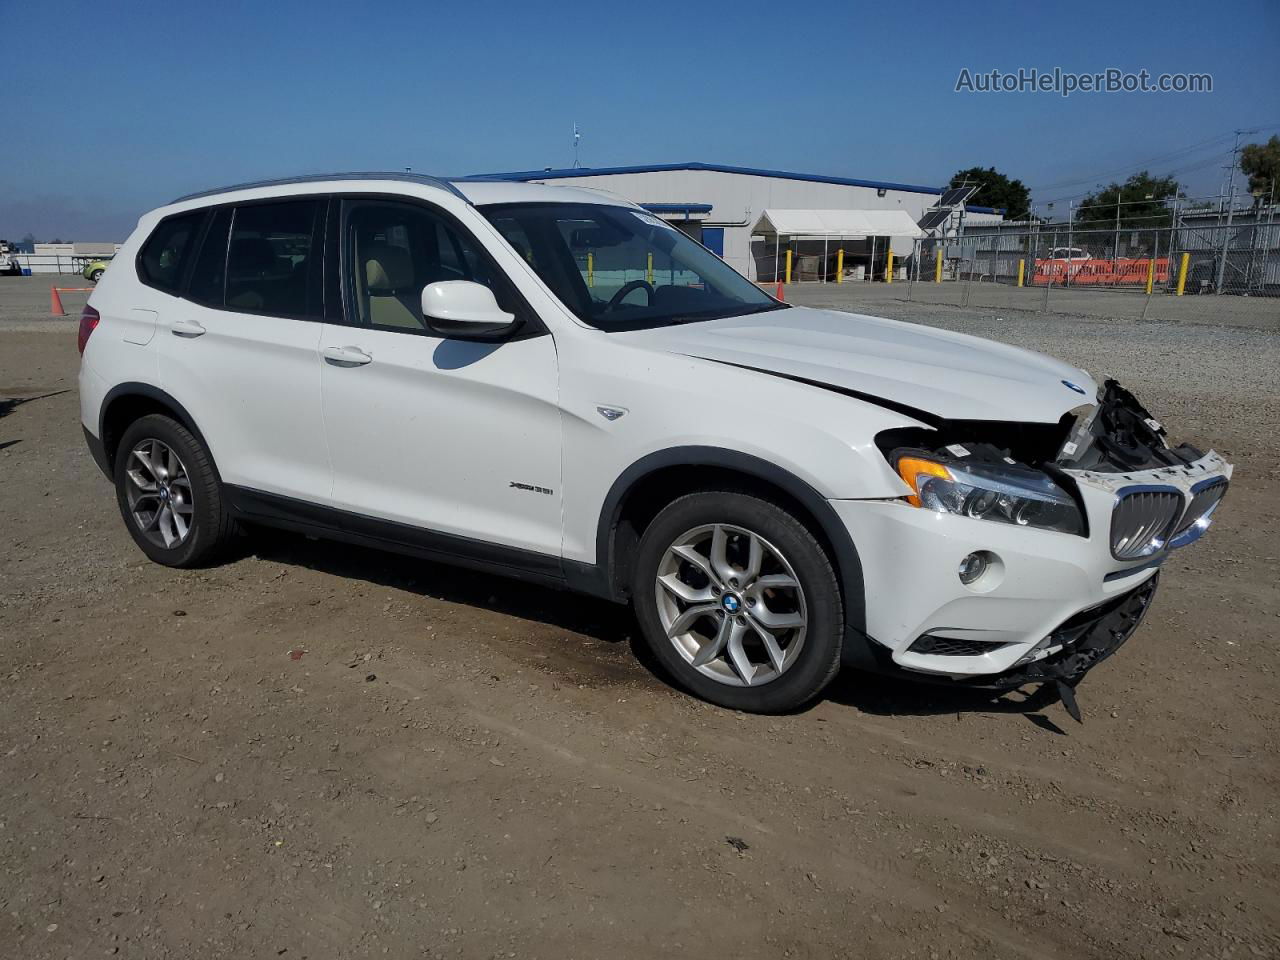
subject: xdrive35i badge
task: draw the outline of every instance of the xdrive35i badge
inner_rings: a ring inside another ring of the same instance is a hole
[[[553,495],[553,490],[542,486],[535,485],[514,481],[509,481],[509,487],[531,492],[549,495]]]

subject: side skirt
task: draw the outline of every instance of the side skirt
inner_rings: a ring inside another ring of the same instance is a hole
[[[231,484],[223,484],[223,491],[233,515],[246,522],[373,548],[495,574],[547,586],[611,599],[607,578],[599,566],[359,514]]]

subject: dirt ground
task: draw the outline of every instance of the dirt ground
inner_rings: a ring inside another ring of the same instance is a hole
[[[244,558],[214,569],[182,573],[147,563],[124,531],[110,487],[87,456],[78,422],[73,325],[0,321],[0,955],[27,958],[658,957],[1268,958],[1280,955],[1276,640],[1280,625],[1278,337],[1266,331],[991,315],[898,303],[878,310],[1057,352],[1101,375],[1119,375],[1182,439],[1217,448],[1237,463],[1237,481],[1208,539],[1170,559],[1151,614],[1135,638],[1081,686],[1082,727],[1058,706],[983,698],[846,672],[821,702],[791,717],[750,717],[706,706],[671,689],[636,652],[628,613],[596,601],[415,561],[277,534],[252,540]]]

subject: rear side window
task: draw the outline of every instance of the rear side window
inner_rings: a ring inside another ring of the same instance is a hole
[[[215,307],[224,306],[226,265],[228,240],[232,217],[232,207],[223,207],[215,211],[213,219],[206,233],[193,268],[186,296],[195,302]]]
[[[202,210],[168,218],[162,221],[155,229],[142,248],[137,263],[139,279],[145,284],[168,293],[177,294],[181,285],[184,271],[193,252],[206,212]]]
[[[236,207],[231,221],[229,246],[226,259],[225,308],[241,312],[320,320],[322,311],[322,247],[323,203],[318,197],[274,203],[262,203]]]

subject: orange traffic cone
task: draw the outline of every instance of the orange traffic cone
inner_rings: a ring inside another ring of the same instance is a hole
[[[776,292],[776,300],[785,301],[784,288],[783,282],[780,279],[777,283]]]
[[[51,287],[51,313],[56,316],[65,316],[66,312],[61,301],[57,287]]]

